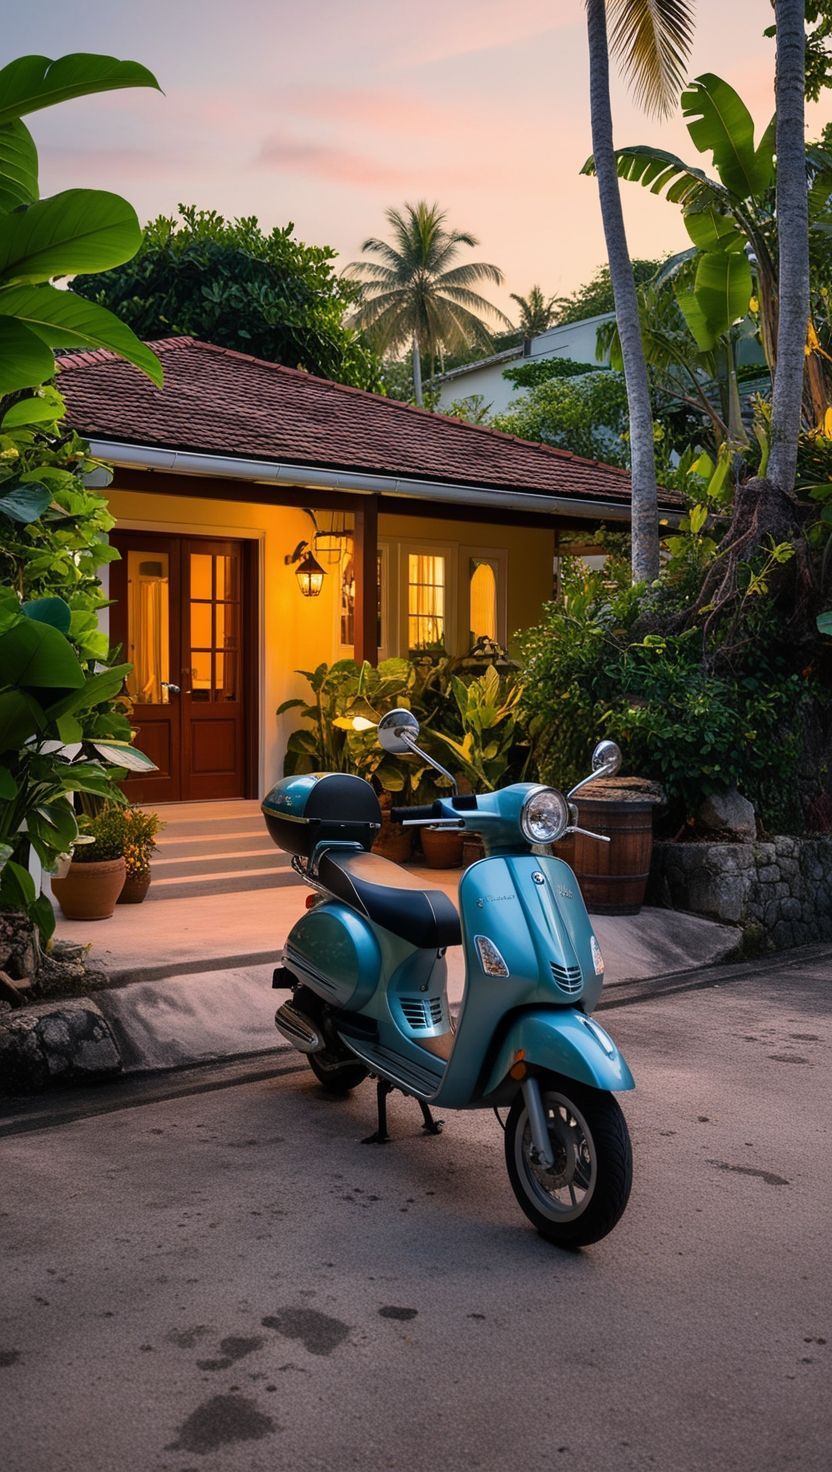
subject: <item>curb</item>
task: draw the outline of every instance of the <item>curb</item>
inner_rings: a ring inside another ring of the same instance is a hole
[[[119,1025],[112,1027],[100,1006],[89,997],[82,996],[40,1003],[0,1015],[0,1090],[7,1095],[35,1094],[69,1084],[76,1086],[114,1080],[125,1081],[176,1073],[189,1068],[221,1068],[288,1051],[290,1046],[273,1040],[268,1047],[214,1058],[204,1056],[182,1059],[169,1068],[141,1073],[131,1070],[129,1038],[119,1039]],[[788,971],[811,962],[827,962],[832,956],[832,947],[827,943],[814,944],[754,959],[693,967],[637,980],[621,980],[606,987],[597,1010],[604,1011],[682,991],[736,983],[776,971]],[[451,1009],[458,1014],[459,1003]]]

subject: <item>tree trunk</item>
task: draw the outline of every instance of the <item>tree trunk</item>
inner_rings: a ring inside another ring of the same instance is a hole
[[[412,371],[415,403],[419,406],[423,406],[423,395],[420,351],[417,339],[414,337],[412,345]]]
[[[772,393],[771,448],[767,470],[768,478],[789,495],[794,490],[798,438],[800,433],[805,353],[809,313],[808,199],[805,156],[804,109],[805,55],[804,0],[776,0],[776,198],[779,256],[779,317],[777,339],[777,360]]]
[[[635,581],[653,581],[659,573],[659,535],[652,407],[640,328],[637,296],[627,244],[614,151],[610,90],[605,0],[586,0],[590,79],[592,145],[629,407],[632,499],[632,572]]]

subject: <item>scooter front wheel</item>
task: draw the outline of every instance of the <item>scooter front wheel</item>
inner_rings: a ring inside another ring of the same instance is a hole
[[[577,1248],[596,1242],[608,1234],[622,1216],[630,1194],[632,1178],[632,1150],[625,1118],[615,1098],[609,1093],[580,1085],[558,1075],[550,1074],[539,1077],[540,1091],[555,1163],[548,1168],[535,1151],[523,1094],[519,1091],[511,1107],[505,1130],[505,1148],[507,1169],[514,1193],[524,1213],[547,1240],[565,1248]]]

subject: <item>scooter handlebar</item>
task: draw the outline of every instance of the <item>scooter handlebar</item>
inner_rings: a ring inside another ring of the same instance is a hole
[[[411,806],[391,807],[390,813],[392,821],[399,823],[418,821],[429,821],[444,816],[440,802],[438,800],[433,803]]]

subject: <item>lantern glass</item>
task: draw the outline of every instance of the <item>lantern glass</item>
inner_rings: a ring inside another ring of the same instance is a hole
[[[296,569],[296,575],[302,594],[306,597],[316,597],[320,595],[325,574],[323,569],[314,556],[311,551],[307,551]]]

